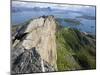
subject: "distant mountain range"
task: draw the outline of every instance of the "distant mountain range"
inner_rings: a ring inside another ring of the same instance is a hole
[[[37,7],[30,8],[28,7],[12,7],[12,12],[16,12],[29,11],[63,11],[67,13],[70,12],[74,13],[78,13],[83,14],[83,12],[81,11],[68,10],[66,9],[67,10],[63,9],[54,9],[50,7],[43,8]]]
[[[12,12],[16,12],[27,11],[42,11],[40,10],[45,11],[51,11],[53,10],[49,7],[45,8],[35,7],[31,8],[27,7],[12,7]]]
[[[81,10],[75,10],[77,11],[70,9],[62,9],[58,8],[60,9],[57,8],[45,7],[46,8],[34,7],[29,8],[31,7],[18,7],[12,6],[12,9],[11,9],[13,13],[17,12],[28,11],[38,11],[36,12],[43,11],[49,11],[49,12],[53,11],[53,12],[57,11],[58,12],[59,11],[67,13],[78,13],[83,15],[87,15],[95,17],[95,12],[90,11],[93,13],[86,13],[88,12],[83,10],[79,11]],[[85,18],[86,18],[86,17],[85,16]]]

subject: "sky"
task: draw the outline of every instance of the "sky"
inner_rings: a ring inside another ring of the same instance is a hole
[[[16,1],[12,1],[12,6],[15,7],[30,7],[28,8],[38,7],[42,8],[51,7],[52,9],[55,8],[53,9],[58,9],[71,10],[76,11],[81,10],[79,11],[83,10],[81,11],[87,11],[85,12],[90,11],[95,11],[95,7],[89,6],[75,5],[61,4],[55,4],[47,3],[43,3],[29,2],[24,2]]]

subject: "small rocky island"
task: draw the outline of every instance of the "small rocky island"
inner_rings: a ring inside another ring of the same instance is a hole
[[[87,34],[79,31],[79,30],[66,27],[62,27],[57,21],[54,16],[42,16],[40,17],[35,19],[31,19],[31,20],[22,25],[18,25],[12,26],[12,40],[11,59],[11,70],[12,74],[20,74],[24,73],[25,74],[29,73],[46,72],[60,71],[75,70],[94,69],[96,68],[96,44],[95,35]]]

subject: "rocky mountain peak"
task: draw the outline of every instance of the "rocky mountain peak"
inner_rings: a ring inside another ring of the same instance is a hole
[[[23,29],[21,30],[20,28],[20,32],[16,32],[16,35],[14,35],[13,47],[12,52],[12,65],[13,63],[12,67],[14,68],[14,67],[18,69],[13,69],[14,72],[21,73],[26,73],[25,71],[26,69],[28,74],[28,71],[30,74],[30,70],[27,70],[27,69],[30,63],[33,65],[31,61],[32,61],[34,57],[35,59],[38,64],[34,64],[36,67],[36,65],[40,65],[42,66],[37,66],[36,70],[38,67],[39,71],[38,69],[39,72],[53,71],[57,70],[56,60],[57,60],[56,43],[56,35],[55,37],[56,27],[55,18],[52,16],[41,16],[41,17],[31,20],[29,24],[25,26],[24,27],[24,31]],[[31,72],[35,72],[36,71],[31,69]],[[17,61],[19,62],[17,64],[13,64]],[[32,55],[37,55],[38,57],[38,58],[34,56]],[[44,65],[48,66],[45,69]],[[27,67],[23,69],[21,68],[23,68],[22,66]],[[26,58],[31,58],[27,60]],[[29,60],[31,62],[26,62]],[[31,67],[35,69],[34,65],[33,67]],[[35,52],[33,51],[34,49],[35,51]],[[17,66],[19,65],[20,67]]]

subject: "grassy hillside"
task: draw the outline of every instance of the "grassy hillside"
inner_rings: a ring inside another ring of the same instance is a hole
[[[86,35],[83,33],[75,29],[68,28],[66,27],[61,27],[59,24],[57,27],[56,39],[57,47],[57,63],[58,71],[69,70],[85,69],[95,69],[96,67],[96,58],[95,43],[95,37],[91,35]]]

